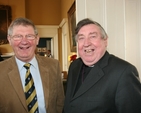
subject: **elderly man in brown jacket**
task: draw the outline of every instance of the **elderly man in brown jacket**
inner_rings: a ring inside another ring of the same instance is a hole
[[[36,56],[35,54],[35,50],[37,45],[39,41],[39,37],[36,29],[34,25],[30,20],[23,18],[19,18],[13,21],[8,29],[8,38],[9,42],[12,47],[15,54],[15,55],[8,59],[2,62],[0,62],[0,113],[57,113],[61,113],[62,111],[63,106],[64,102],[64,94],[62,82],[61,77],[61,73],[59,63],[57,60],[46,57],[40,56]],[[33,92],[34,90],[34,96],[35,97],[31,96],[34,103],[28,101],[30,100],[30,90],[26,91],[26,87],[27,81],[25,81],[26,77],[25,78],[26,72],[32,79],[32,87],[34,87]],[[30,63],[30,72],[29,70],[27,71],[24,65],[28,63],[29,65]],[[34,106],[32,107],[31,107],[32,104]],[[32,111],[32,109],[33,107],[33,112]]]

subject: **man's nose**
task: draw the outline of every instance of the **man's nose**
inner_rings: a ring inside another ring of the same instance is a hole
[[[84,42],[84,46],[89,46],[91,44],[91,40],[88,38],[86,38]]]

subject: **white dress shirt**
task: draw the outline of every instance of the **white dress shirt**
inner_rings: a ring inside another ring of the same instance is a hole
[[[31,64],[30,69],[30,71],[32,75],[34,82],[37,95],[38,105],[39,113],[46,113],[45,102],[43,89],[42,82],[40,75],[38,64],[36,58],[34,57],[29,63]],[[25,79],[26,69],[23,67],[24,65],[26,63],[21,61],[15,57],[16,59],[16,60],[18,67],[19,71],[22,84],[24,90],[25,84]]]

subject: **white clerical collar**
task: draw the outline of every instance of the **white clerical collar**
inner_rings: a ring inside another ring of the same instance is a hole
[[[90,67],[94,67],[94,65],[90,65],[92,66],[87,66]]]

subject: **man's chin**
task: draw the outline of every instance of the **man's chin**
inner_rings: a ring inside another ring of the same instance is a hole
[[[24,62],[29,62],[31,60],[29,59],[33,59],[28,56],[22,56],[17,58]]]
[[[94,64],[95,63],[91,60],[83,60],[84,64],[88,66],[90,66]]]

